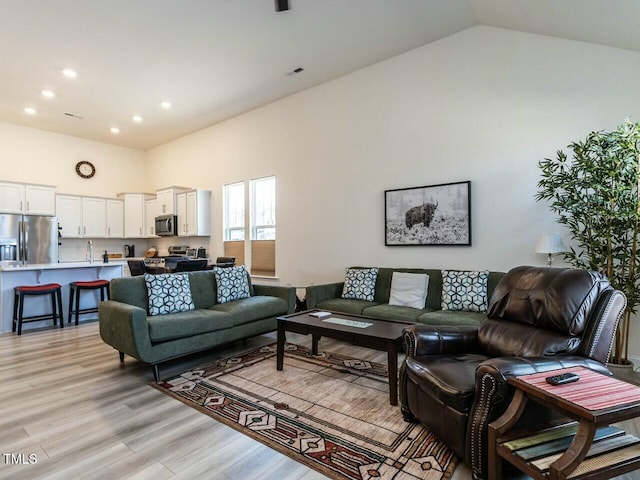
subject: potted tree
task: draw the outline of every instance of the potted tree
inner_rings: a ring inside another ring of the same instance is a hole
[[[640,208],[639,193],[640,171],[640,125],[627,120],[611,132],[591,132],[584,140],[571,143],[568,147],[573,153],[570,160],[563,151],[558,151],[555,159],[546,158],[538,163],[542,178],[538,184],[537,201],[544,200],[549,202],[551,210],[557,214],[559,223],[567,228],[575,244],[564,255],[565,261],[575,267],[599,271],[608,277],[613,287],[623,292],[627,298],[627,305],[616,334],[615,348],[610,363],[621,365],[629,364],[628,357],[629,330],[631,315],[635,313],[640,303],[640,257],[637,252],[640,245]]]

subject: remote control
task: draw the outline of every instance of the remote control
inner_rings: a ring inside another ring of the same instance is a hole
[[[557,375],[551,376],[545,378],[546,382],[552,385],[560,385],[564,384],[578,381],[580,378],[578,374],[569,372],[570,373],[565,373]]]

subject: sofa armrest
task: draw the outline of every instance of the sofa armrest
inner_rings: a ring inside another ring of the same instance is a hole
[[[288,306],[287,314],[291,314],[295,311],[296,301],[296,287],[259,284],[253,284],[255,295],[279,297],[283,299],[287,302]]]
[[[455,326],[413,325],[403,329],[403,346],[408,357],[417,357],[425,355],[435,355],[465,353],[470,353],[476,350],[478,335],[478,328],[473,326]]]
[[[152,363],[149,353],[152,347],[147,324],[147,310],[128,304],[112,300],[108,300],[99,303],[99,328],[101,337],[104,342],[121,352],[145,362]]]
[[[467,439],[467,451],[475,477],[485,478],[488,469],[487,458],[488,434],[488,425],[502,415],[508,406],[513,396],[514,390],[507,382],[509,377],[518,376],[576,366],[583,366],[597,371],[604,374],[611,375],[610,371],[601,363],[581,356],[563,356],[559,357],[497,357],[486,360],[480,364],[476,370],[475,389],[475,396],[469,417]]]
[[[313,285],[306,287],[306,297],[305,297],[307,308],[311,309],[316,308],[317,304],[322,301],[341,297],[344,286],[344,282],[317,285]]]

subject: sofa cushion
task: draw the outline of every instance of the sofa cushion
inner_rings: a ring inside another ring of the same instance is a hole
[[[204,270],[200,271],[188,272],[188,273],[192,296],[196,309],[207,308],[217,303],[217,296],[214,271],[210,270]]]
[[[405,306],[421,310],[425,307],[425,303],[427,295],[427,290],[429,279],[428,275],[424,274],[398,272],[394,272],[392,276],[391,288],[389,301],[389,305],[396,306]]]
[[[347,268],[346,271],[345,280],[342,294],[342,298],[347,299],[353,299],[370,301],[374,300],[376,280],[378,273],[378,268],[374,267],[372,268]]]
[[[288,313],[288,304],[284,299],[268,296],[255,296],[218,304],[211,307],[210,310],[224,312],[232,316],[234,326],[248,323],[253,321],[286,314]]]
[[[145,274],[144,277],[148,292],[148,311],[151,316],[160,315],[178,312],[184,312],[196,309],[192,299],[188,274],[177,273],[175,274],[167,274],[157,275]]]
[[[366,308],[378,305],[376,302],[361,300],[337,298],[324,300],[317,303],[316,308],[324,310],[327,310],[345,313],[356,314],[360,315]]]
[[[214,272],[216,280],[217,292],[217,302],[224,303],[244,298],[250,297],[250,293],[248,277],[248,273],[244,265],[241,266],[224,268],[214,267]]]
[[[487,319],[485,313],[475,312],[444,310],[437,310],[421,314],[417,319],[418,322],[429,325],[451,325],[455,326],[464,325],[477,326]]]
[[[442,273],[443,284],[442,289],[442,310],[448,310],[486,312],[488,303],[487,290],[488,271],[467,271],[443,270]]]
[[[186,312],[174,313],[147,317],[150,340],[154,343],[168,341],[231,328],[234,324],[232,316],[227,313],[213,310],[200,309]]]
[[[416,322],[419,316],[427,312],[431,311],[431,309],[422,309],[420,310],[415,308],[404,306],[395,306],[386,304],[379,305],[368,307],[363,310],[362,315],[387,320],[394,320]]]

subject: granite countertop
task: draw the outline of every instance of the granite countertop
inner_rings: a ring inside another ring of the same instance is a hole
[[[91,263],[86,261],[78,262],[68,262],[56,263],[38,264],[16,265],[0,265],[0,272],[14,272],[18,271],[41,270],[71,269],[84,268],[91,268],[115,266],[122,266],[126,264],[126,260],[122,259],[110,259],[109,263],[104,263],[101,261]]]

